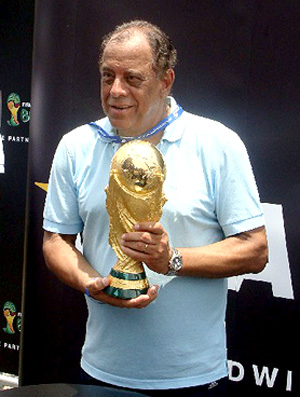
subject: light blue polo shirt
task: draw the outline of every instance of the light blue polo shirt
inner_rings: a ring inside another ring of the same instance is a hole
[[[158,299],[142,310],[126,310],[99,303],[87,297],[89,315],[81,363],[84,370],[97,379],[120,386],[143,389],[162,389],[186,387],[209,383],[227,375],[225,320],[227,289],[227,279],[206,279],[190,277],[166,277],[146,269],[151,284],[160,284]],[[264,224],[263,213],[251,167],[245,147],[238,136],[220,123],[185,112],[167,128],[158,147],[165,157],[167,173],[164,189],[167,201],[164,207],[161,222],[169,234],[172,246],[179,247],[196,247],[214,243],[228,236],[257,228]],[[106,196],[104,189],[108,183],[110,162],[119,145],[115,143],[108,143],[98,136],[96,128],[84,125],[65,135],[58,146],[53,162],[44,212],[44,230],[72,235],[83,231],[83,253],[92,266],[103,276],[108,275],[117,258],[108,243],[109,223],[105,205]],[[107,117],[96,122],[108,132],[114,134]],[[172,109],[176,102],[171,98]]]

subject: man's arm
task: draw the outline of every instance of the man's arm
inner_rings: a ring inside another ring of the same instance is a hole
[[[251,231],[241,233],[227,238],[219,242],[209,245],[201,247],[185,248],[176,247],[183,257],[183,266],[178,275],[212,278],[228,277],[248,273],[258,273],[263,269],[268,260],[268,253],[266,233],[264,227],[260,227]],[[168,235],[160,223],[145,223],[136,226],[137,231],[123,235],[122,240],[122,249],[124,253],[135,259],[145,262],[149,268],[159,273],[166,274],[168,270],[168,262],[172,254],[172,250],[169,244]]]
[[[153,286],[149,289],[147,294],[142,295],[135,299],[125,300],[114,298],[109,296],[102,291],[105,287],[109,285],[109,281],[107,277],[102,277],[88,262],[85,258],[75,246],[76,235],[66,235],[44,231],[43,252],[46,263],[49,269],[62,281],[66,284],[84,293],[87,287],[91,296],[95,299],[114,306],[129,308],[141,308],[146,306],[157,297],[157,287]]]
[[[88,283],[94,278],[100,276],[85,259],[75,246],[76,235],[66,235],[45,231],[43,241],[43,252],[46,264],[51,271],[62,281],[66,284],[82,292],[85,292]]]
[[[182,271],[179,273],[184,276],[195,276],[213,278],[234,276],[249,273],[258,273],[263,270],[268,260],[268,252],[265,228],[261,227],[250,231],[241,233],[227,238],[219,242],[195,249],[184,248],[178,249],[184,258]]]

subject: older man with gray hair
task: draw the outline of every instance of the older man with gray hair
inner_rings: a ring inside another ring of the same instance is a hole
[[[108,385],[142,392],[150,397],[166,393],[171,396],[225,396],[227,373],[225,318],[228,276],[261,271],[267,262],[267,246],[263,214],[252,170],[245,147],[237,135],[221,124],[184,111],[170,94],[175,78],[176,50],[171,40],[160,28],[148,22],[137,20],[119,26],[104,39],[99,62],[101,77],[101,101],[106,117],[93,123],[79,127],[64,136],[59,144],[53,161],[44,213],[44,254],[48,267],[64,282],[85,294],[89,314],[81,362],[83,383]],[[105,187],[108,183],[111,159],[121,145],[133,139],[146,140],[156,146],[164,156],[167,172],[164,190],[167,199],[160,222],[139,222],[133,231],[122,235],[120,245],[123,252],[130,257],[144,263],[150,283],[148,291],[135,298],[121,300],[104,292],[109,283],[108,275],[117,258],[108,243],[109,221],[105,205]],[[83,236],[83,254],[76,249],[75,242],[78,232]]]

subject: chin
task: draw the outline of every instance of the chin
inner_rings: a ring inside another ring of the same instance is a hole
[[[117,119],[108,115],[109,120],[111,124],[113,127],[121,132],[122,131],[126,131],[130,129],[132,124],[124,122],[124,120]]]
[[[128,130],[128,126],[125,125],[125,127],[123,123],[114,122],[113,120],[110,120],[111,125],[117,130],[120,132],[120,133],[125,131]]]

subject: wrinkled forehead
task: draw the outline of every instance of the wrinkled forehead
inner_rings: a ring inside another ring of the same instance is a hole
[[[121,53],[123,56],[127,53],[129,57],[133,55],[141,55],[145,56],[153,63],[154,61],[152,52],[151,47],[148,40],[146,35],[140,31],[133,31],[132,29],[121,32],[115,34],[111,38],[106,45],[103,51],[101,59],[100,66],[101,66],[107,57],[116,56]]]

